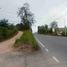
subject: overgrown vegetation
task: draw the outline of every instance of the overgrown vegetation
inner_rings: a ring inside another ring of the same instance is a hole
[[[24,31],[24,32],[20,38],[16,40],[15,45],[14,43],[14,47],[19,47],[24,45],[28,45],[32,46],[32,48],[36,49],[37,48],[37,44],[35,39],[31,31]]]
[[[46,25],[38,26],[38,33],[41,34],[53,35],[58,36],[67,36],[67,27],[61,28],[59,28],[57,23],[58,22],[54,21],[50,24],[50,27],[47,26],[49,25]]]
[[[0,41],[6,40],[7,39],[13,36],[17,33],[17,29],[16,28],[13,24],[9,24],[8,21],[9,20],[4,19],[2,20],[0,20]]]

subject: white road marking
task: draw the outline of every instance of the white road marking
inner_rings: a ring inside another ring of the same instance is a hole
[[[45,48],[45,47],[36,37],[36,39],[41,46]]]
[[[44,46],[46,45],[43,45],[36,37],[36,39],[40,45],[44,48],[45,48],[45,49],[48,53],[48,49]]]
[[[48,51],[47,47],[45,50],[48,52]]]
[[[61,62],[54,56],[53,55],[53,59],[58,63]]]
[[[45,49],[48,53],[48,50],[39,40],[35,37],[39,44],[44,48],[45,48]],[[58,63],[60,63],[60,62],[55,56],[51,57]]]

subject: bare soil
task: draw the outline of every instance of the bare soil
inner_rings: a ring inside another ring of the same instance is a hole
[[[23,45],[13,50],[16,51],[21,51],[23,53],[30,53],[34,51],[35,51],[32,47],[32,45],[25,44],[21,44]]]
[[[20,38],[20,37],[22,34],[22,32],[18,32],[18,34],[10,39],[2,42],[0,42],[0,54],[3,53],[9,52],[13,50],[13,48],[12,47],[15,42],[16,39]]]

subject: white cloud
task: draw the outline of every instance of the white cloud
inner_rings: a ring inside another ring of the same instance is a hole
[[[0,11],[0,19],[5,18],[5,17],[11,21],[12,23],[15,22],[13,23],[18,23],[19,21],[18,17],[17,19],[17,14],[18,8],[19,8],[26,2],[28,2],[30,5],[31,11],[34,13],[36,21],[37,21],[36,26],[35,28],[35,26],[33,27],[34,31],[35,31],[37,26],[40,25],[49,24],[50,22],[58,17],[58,19],[59,17],[58,22],[61,22],[61,24],[59,23],[60,26],[63,26],[63,19],[65,19],[67,21],[66,17],[67,19],[67,0],[0,0],[0,8],[2,8]],[[63,17],[60,17],[61,16]]]

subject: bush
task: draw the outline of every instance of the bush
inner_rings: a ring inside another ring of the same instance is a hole
[[[38,26],[38,33],[41,34],[47,34],[48,32],[48,26],[46,25],[44,26]]]
[[[7,29],[9,28],[0,27],[0,41],[2,41],[11,37],[16,34],[17,30],[15,29]]]
[[[7,23],[9,21],[4,19],[2,20],[0,20],[0,41],[6,40],[7,39],[15,35],[16,32],[17,34],[17,30],[15,26],[11,24]]]
[[[65,31],[62,32],[62,36],[67,36],[67,29],[65,34]]]
[[[23,45],[24,44],[25,46],[25,44],[33,46],[31,47],[36,49],[37,48],[37,44],[35,38],[34,39],[33,35],[31,31],[24,31],[24,32],[20,38],[21,39],[17,39],[14,45],[14,47],[19,47]]]

